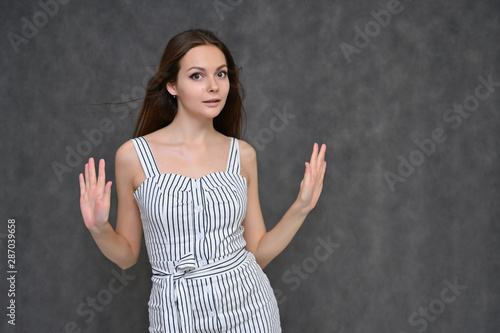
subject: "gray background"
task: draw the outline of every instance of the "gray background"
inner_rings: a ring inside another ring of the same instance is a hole
[[[77,106],[82,104],[122,101],[141,96],[145,82],[156,68],[167,41],[178,32],[195,27],[214,30],[229,47],[242,70],[248,125],[244,139],[257,148],[262,209],[268,230],[276,224],[294,200],[314,141],[327,143],[327,166],[322,197],[288,248],[265,269],[278,296],[283,332],[499,332],[499,251],[498,240],[500,86],[455,128],[443,118],[454,105],[472,101],[480,76],[500,82],[500,5],[498,1],[403,1],[387,25],[371,31],[370,43],[348,57],[342,53],[341,42],[355,46],[356,29],[376,28],[371,12],[385,9],[391,1],[253,1],[247,0],[195,1],[72,1],[62,5],[44,22],[43,6],[37,1],[1,1],[1,123],[1,268],[6,273],[7,218],[15,218],[17,234],[16,326],[6,325],[7,287],[4,273],[0,284],[1,332],[147,332],[147,305],[150,289],[150,266],[143,246],[139,263],[125,272],[129,279],[125,286],[113,279],[121,270],[101,254],[82,221],[79,209],[78,175],[85,162],[74,161],[73,168],[65,161],[69,149],[84,151],[86,138],[83,131],[97,131],[104,118],[112,128],[84,155],[107,159],[107,176],[114,180],[114,155],[118,147],[131,136],[141,103],[123,105]],[[399,158],[410,159],[419,165],[391,190],[385,177],[387,171],[398,175]],[[430,139],[435,128],[442,128],[446,137],[429,156],[419,153],[415,140]],[[40,27],[23,42],[14,47],[11,32],[23,38],[23,26],[36,18]],[[445,290],[447,280],[464,286],[448,304],[441,301],[442,290],[447,300],[455,294]],[[281,127],[272,127],[274,116],[285,111],[295,117]],[[333,253],[327,253],[318,238],[336,243]],[[437,314],[425,319],[417,311],[432,306]],[[68,167],[59,177],[52,165],[56,162]],[[116,218],[116,196],[113,192],[111,222]],[[92,310],[89,304],[96,298],[105,304]],[[109,282],[122,289],[111,294]],[[419,324],[408,322],[414,311]]]

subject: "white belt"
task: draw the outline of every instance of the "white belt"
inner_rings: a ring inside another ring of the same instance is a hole
[[[249,253],[244,247],[240,251],[222,259],[197,268],[194,254],[190,253],[183,256],[180,260],[175,262],[172,269],[168,271],[153,268],[153,275],[152,280],[160,285],[160,290],[163,299],[170,301],[172,308],[178,311],[180,322],[178,322],[176,317],[173,321],[168,319],[168,313],[163,314],[164,324],[169,328],[169,332],[174,332],[191,333],[194,329],[194,324],[192,314],[191,304],[186,280],[191,279],[198,279],[223,273],[236,267],[245,261]]]

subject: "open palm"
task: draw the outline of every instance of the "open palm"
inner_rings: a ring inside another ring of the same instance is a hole
[[[303,180],[301,181],[298,199],[303,207],[308,211],[312,210],[315,206],[321,193],[323,186],[323,181],[326,168],[325,154],[326,152],[326,145],[322,144],[320,151],[318,145],[316,142],[313,147],[313,151],[311,157],[310,162],[305,162],[306,169]]]
[[[105,162],[102,158],[99,163],[99,173],[97,178],[93,158],[89,158],[89,162],[85,164],[85,177],[81,172],[79,176],[80,190],[80,206],[82,214],[86,227],[90,230],[97,229],[108,221],[110,208],[111,181],[105,183]]]

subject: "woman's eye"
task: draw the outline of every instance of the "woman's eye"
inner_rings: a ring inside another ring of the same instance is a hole
[[[223,71],[222,71],[218,73],[218,77],[221,78],[225,78],[227,76],[227,72]]]
[[[199,73],[195,73],[193,74],[189,77],[195,80],[197,80],[201,78],[201,74]]]

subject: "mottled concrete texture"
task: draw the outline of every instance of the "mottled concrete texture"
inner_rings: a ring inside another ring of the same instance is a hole
[[[264,1],[238,0],[194,1],[67,0],[9,1],[0,2],[1,31],[0,48],[1,151],[1,212],[0,237],[2,271],[7,272],[7,218],[16,219],[16,327],[6,323],[9,285],[3,277],[0,283],[1,332],[146,332],[151,271],[144,246],[138,264],[124,272],[102,255],[83,223],[79,208],[78,175],[89,155],[106,159],[108,178],[114,179],[115,150],[131,137],[141,102],[124,105],[76,106],[142,97],[144,83],[155,69],[167,42],[177,32],[198,27],[213,30],[227,43],[242,71],[248,125],[244,139],[255,147],[258,155],[260,197],[267,228],[272,229],[295,199],[304,168],[314,142],[326,142],[328,167],[321,199],[288,248],[265,269],[279,301],[283,332],[407,333],[420,332],[492,333],[500,331],[499,210],[500,3],[495,0]],[[111,222],[116,219],[116,192],[113,192]]]

